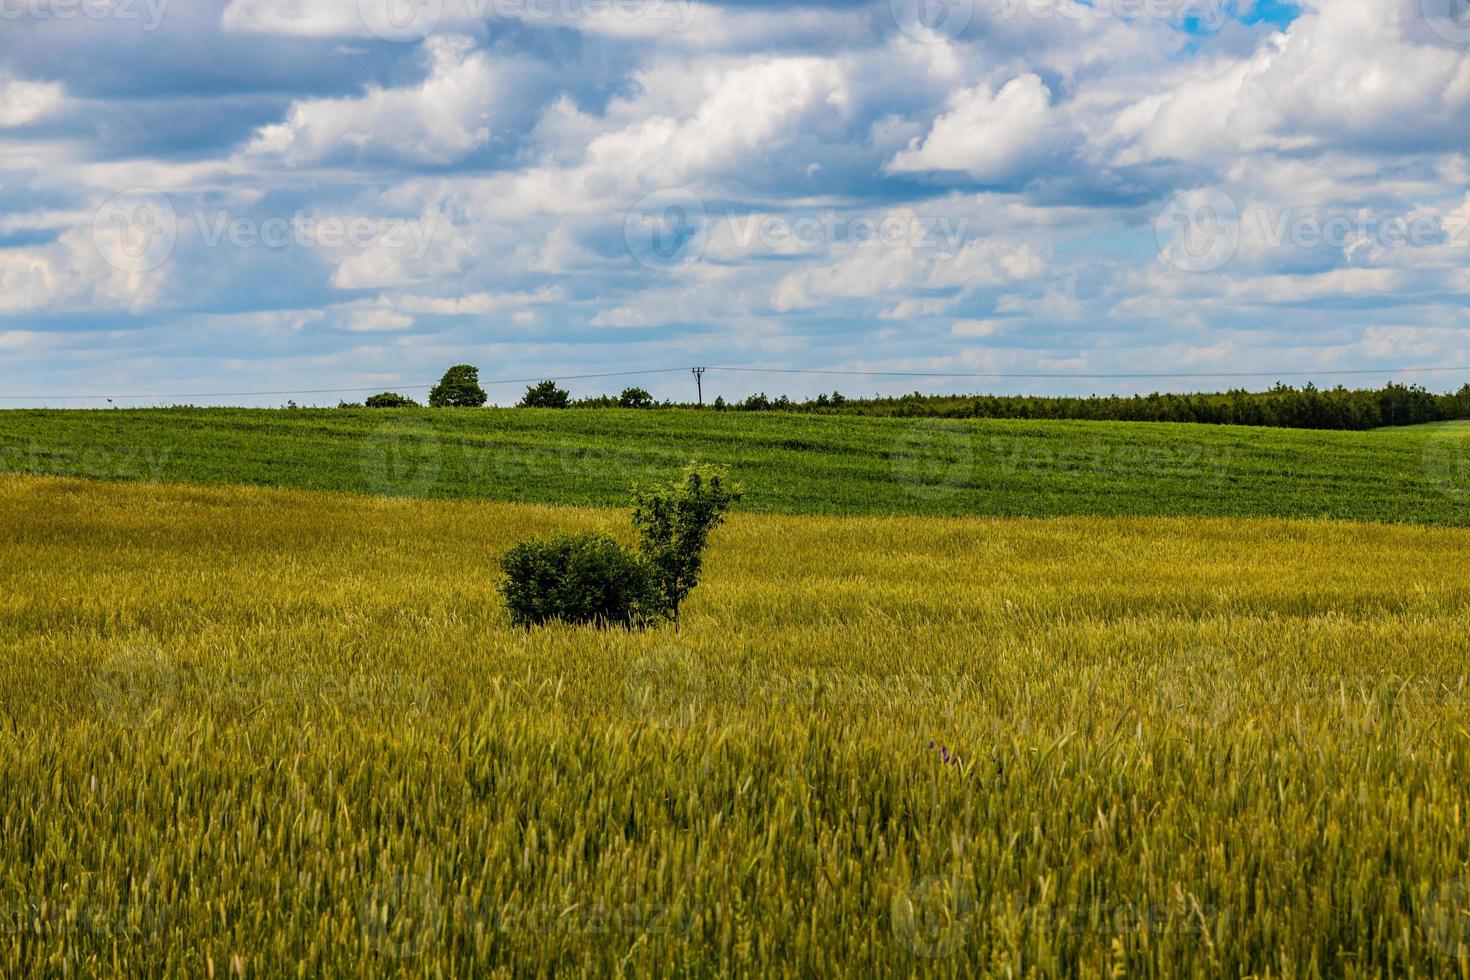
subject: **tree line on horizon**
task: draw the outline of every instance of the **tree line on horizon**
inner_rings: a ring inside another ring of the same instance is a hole
[[[707,411],[778,412],[899,418],[918,418],[1170,422],[1333,430],[1359,430],[1470,418],[1470,383],[1451,393],[1434,393],[1421,386],[1389,383],[1380,388],[1352,389],[1341,386],[1323,390],[1310,383],[1299,388],[1280,383],[1263,392],[1235,389],[1215,393],[1067,396],[1011,395],[927,395],[917,391],[899,396],[849,397],[835,391],[804,400],[755,393],[736,403],[717,397]],[[612,408],[645,409],[702,408],[690,402],[656,401],[646,389],[626,387],[618,396],[602,395],[577,399],[551,379],[530,385],[516,407],[561,409]],[[429,394],[429,407],[483,407],[488,399],[478,380],[478,370],[469,364],[451,367]],[[343,403],[339,407],[397,408],[419,407],[417,402],[391,391],[369,397],[362,405]]]

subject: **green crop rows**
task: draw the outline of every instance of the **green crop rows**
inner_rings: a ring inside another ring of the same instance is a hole
[[[1470,428],[1455,424],[1368,432],[1333,432],[1137,423],[898,420],[699,411],[347,410],[218,410],[91,411],[0,411],[0,471],[172,482],[248,484],[390,495],[590,505],[621,505],[631,482],[648,474],[668,475],[690,458],[727,463],[750,490],[747,510],[795,513],[1037,516],[1068,515],[1197,515],[1313,517],[1458,525],[1470,524]]]

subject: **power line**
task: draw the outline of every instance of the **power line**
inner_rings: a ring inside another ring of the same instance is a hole
[[[24,395],[0,396],[0,400],[66,399],[71,400],[115,400],[252,397],[329,394],[339,394],[383,391],[384,386],[320,389],[299,389],[268,391],[122,395]],[[685,367],[569,375],[557,375],[556,380],[578,380],[680,372],[685,372]],[[534,378],[485,380],[479,383],[483,386],[518,384],[534,384],[545,379],[546,375]],[[397,384],[388,387],[406,390],[430,389],[437,385],[430,384]]]
[[[1470,372],[1470,366],[1454,366],[1296,371],[1167,373],[1130,372],[1126,373],[974,373],[863,371],[832,369],[796,369],[713,366],[706,370],[748,373],[765,373],[878,377],[1033,380],[1162,379],[1256,378],[1269,377],[1301,377],[1398,374],[1450,371]]]
[[[1470,366],[1403,367],[1368,369],[1328,369],[1309,371],[1269,371],[1073,373],[952,372],[928,371],[872,371],[810,368],[806,369],[735,366],[713,366],[693,369],[697,378],[706,371],[761,374],[817,375],[863,377],[1028,380],[1171,380],[1234,378],[1266,378],[1340,376],[1365,376],[1438,372],[1470,372]],[[194,398],[231,398],[339,394],[382,391],[384,386],[341,388],[156,394],[58,395],[0,395],[0,400],[14,401],[47,400],[171,400]],[[584,380],[686,372],[690,367],[658,368],[552,376],[557,380]],[[545,375],[536,377],[486,380],[480,383],[486,386],[533,384],[545,379]],[[431,389],[434,383],[390,385],[391,388],[406,390]]]

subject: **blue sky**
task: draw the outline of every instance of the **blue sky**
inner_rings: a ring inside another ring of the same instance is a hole
[[[711,373],[707,393],[944,390],[1073,392],[1216,388],[1242,381],[1141,376],[1167,374],[1314,372],[1319,383],[1376,383],[1389,377],[1345,373],[1418,365],[1467,369],[1399,377],[1443,389],[1470,379],[1462,332],[1470,289],[1470,11],[1462,0],[1332,0],[1301,6],[1270,0],[896,0],[794,4],[631,0],[0,0],[0,393],[12,404],[58,404],[48,396],[405,388],[468,360],[489,380],[706,364],[951,374],[1109,375],[1105,378],[867,378]],[[690,397],[687,375],[632,378],[664,397]],[[571,384],[578,395],[618,389],[620,378]],[[222,399],[273,405],[283,397]]]

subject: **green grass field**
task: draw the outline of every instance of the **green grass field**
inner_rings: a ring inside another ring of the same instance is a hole
[[[1241,519],[961,519],[738,515],[720,532],[680,630],[512,629],[495,597],[491,556],[523,536],[555,527],[625,526],[620,512],[493,503],[387,500],[345,495],[0,477],[0,976],[285,976],[1441,976],[1470,974],[1470,530]]]
[[[0,567],[0,976],[1061,976],[1470,976],[1470,426],[1351,433],[1107,423],[925,422],[681,411],[427,412],[179,410],[172,412],[0,412]],[[512,628],[496,590],[496,555],[532,533],[604,526],[627,538],[627,485],[645,475],[669,476],[688,457],[731,464],[750,496],[715,540],[679,629]]]
[[[1189,515],[1311,517],[1450,525],[1470,525],[1470,428],[1437,426],[1358,433],[1134,423],[895,420],[685,411],[315,411],[212,410],[0,411],[0,471],[166,482],[247,484],[391,495],[585,505],[620,505],[632,480],[652,474],[667,476],[691,457],[728,463],[750,490],[746,510],[793,513],[1034,516],[1097,515]]]

